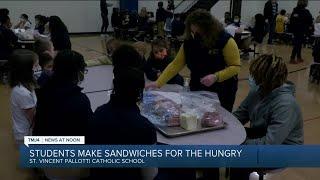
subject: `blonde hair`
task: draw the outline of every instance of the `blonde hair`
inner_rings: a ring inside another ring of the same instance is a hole
[[[315,23],[320,23],[320,14],[316,19]]]
[[[146,7],[142,7],[140,11],[139,16],[144,17],[148,16],[147,8]]]
[[[145,56],[147,52],[147,44],[145,42],[139,41],[134,43],[133,44],[132,46],[138,51],[141,56]]]

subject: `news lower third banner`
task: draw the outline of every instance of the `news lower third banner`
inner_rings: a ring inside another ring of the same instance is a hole
[[[95,167],[104,168],[162,167],[175,168],[175,167],[188,168],[221,167],[263,167],[272,168],[295,167],[320,167],[320,145],[286,146],[282,145],[262,146],[198,146],[185,145],[181,146],[167,145],[139,145],[129,146],[119,145],[115,146],[103,145],[85,145],[84,140],[78,139],[80,143],[75,143],[69,139],[69,142],[64,141],[59,145],[47,142],[46,146],[43,142],[35,143],[27,143],[20,146],[20,158],[21,166],[27,168],[91,168]],[[58,143],[59,139],[55,139],[55,142]],[[66,145],[68,142],[72,145]]]

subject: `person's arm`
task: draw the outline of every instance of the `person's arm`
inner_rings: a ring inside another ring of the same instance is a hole
[[[266,2],[264,8],[264,16],[266,20],[269,18],[269,11],[268,2]]]
[[[150,57],[145,64],[145,68],[144,66],[146,76],[148,80],[149,79],[150,81],[154,81],[157,80],[158,76],[157,73],[159,73],[155,71],[152,67]]]
[[[215,73],[216,76],[218,80],[216,81],[218,82],[222,82],[226,80],[231,78],[239,73],[240,71],[241,64],[240,59],[240,55],[238,47],[234,39],[230,38],[229,40],[223,49],[223,53],[224,59],[226,63],[227,67],[224,69]]]
[[[270,122],[267,128],[267,132],[265,136],[261,138],[253,139],[247,139],[244,144],[251,145],[279,145],[283,143],[288,136],[289,134],[300,120],[302,121],[302,117],[299,108],[297,108],[297,105],[292,105],[292,102],[286,101],[281,101],[282,104],[278,104],[272,108],[273,113],[270,118],[271,118]]]
[[[164,85],[171,79],[181,71],[184,67],[186,63],[184,49],[183,45],[182,45],[176,57],[167,67],[163,72],[156,82],[156,83],[158,87],[162,87]]]
[[[25,114],[25,116],[28,120],[32,128],[34,124],[34,120],[36,111],[36,102],[34,98],[30,94],[30,92],[21,91],[20,89],[19,93],[17,90],[18,95],[17,93],[16,100],[19,107]]]
[[[247,121],[248,123],[250,119],[249,115],[249,111],[248,108],[249,104],[250,92],[249,94],[244,100],[241,104],[236,111],[233,112],[233,114],[243,125],[247,123]]]
[[[21,27],[22,22],[20,20],[14,27],[14,29],[20,29]]]
[[[24,110],[24,111],[26,115],[26,116],[29,121],[31,125],[32,128],[34,126],[34,122],[35,118],[36,108],[34,107],[35,108],[25,109]]]
[[[312,15],[308,9],[307,11],[307,22],[309,27],[312,27],[313,23],[313,19]]]

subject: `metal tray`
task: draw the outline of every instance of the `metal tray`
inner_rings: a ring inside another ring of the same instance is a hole
[[[184,129],[180,127],[170,127],[158,126],[156,125],[157,130],[163,135],[166,137],[171,138],[183,136],[199,133],[203,132],[212,131],[218,130],[226,128],[227,124],[225,121],[222,125],[213,127],[206,127],[190,131]]]

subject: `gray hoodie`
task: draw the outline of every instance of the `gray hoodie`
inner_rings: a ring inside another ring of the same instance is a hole
[[[261,97],[257,88],[250,90],[249,94],[241,104],[239,108],[233,113],[239,120],[242,124],[246,124],[250,120],[250,128],[254,129],[263,134],[263,135],[258,138],[252,139],[248,138],[243,144],[256,145],[282,145],[280,144],[294,145],[303,144],[304,141],[303,124],[302,114],[299,106],[294,96],[295,90],[294,85],[290,83],[286,83],[280,87],[275,89],[269,94],[263,98]]]

